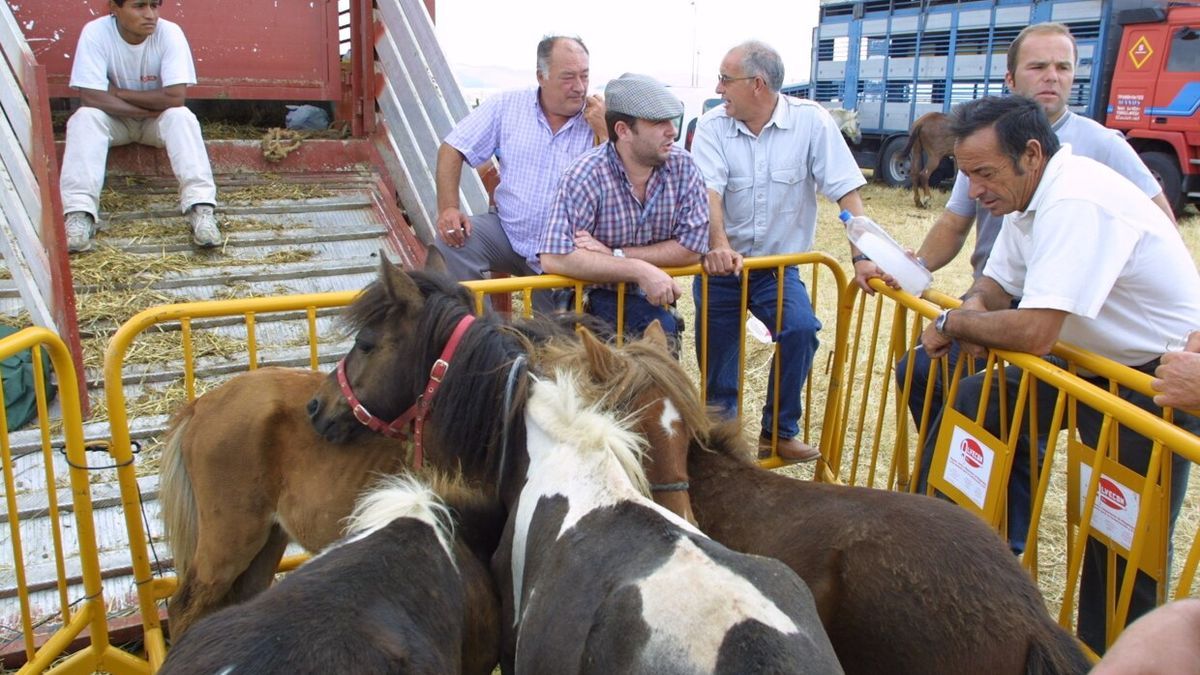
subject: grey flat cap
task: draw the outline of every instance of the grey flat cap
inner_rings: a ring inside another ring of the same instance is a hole
[[[628,115],[635,118],[657,121],[678,118],[684,113],[684,106],[663,84],[648,76],[631,73],[625,73],[607,84],[604,95],[606,110]]]

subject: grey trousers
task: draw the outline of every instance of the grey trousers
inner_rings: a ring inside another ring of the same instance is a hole
[[[439,237],[434,244],[445,259],[448,273],[460,282],[489,278],[492,271],[500,272],[515,276],[529,276],[538,274],[529,266],[524,257],[514,251],[497,213],[489,212],[470,216],[472,226],[471,233],[462,247],[452,247]],[[547,314],[555,309],[551,291],[538,291],[533,294],[534,310]]]

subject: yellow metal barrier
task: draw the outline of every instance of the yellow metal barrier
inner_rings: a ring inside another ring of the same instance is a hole
[[[0,341],[0,360],[27,349],[33,349],[35,364],[40,362],[42,351],[48,354],[58,384],[70,490],[71,503],[68,508],[73,510],[83,597],[74,599],[69,598],[70,579],[66,570],[69,552],[65,542],[51,444],[51,423],[42,368],[34,368],[37,417],[40,433],[47,502],[43,513],[50,522],[59,601],[58,622],[61,626],[47,637],[35,629],[54,617],[33,616],[30,599],[31,589],[26,574],[27,561],[22,541],[21,515],[9,430],[0,386],[0,450],[3,456],[4,486],[12,564],[20,602],[21,636],[24,643],[26,663],[19,672],[42,672],[63,656],[70,645],[88,631],[87,645],[56,665],[55,672],[86,673],[105,671],[116,673],[149,673],[148,663],[110,645],[92,510],[92,505],[83,438],[79,387],[69,350],[55,334],[43,328],[34,327],[23,330]]]
[[[1168,409],[1159,417],[1116,396],[1117,385],[1150,395],[1150,375],[1061,343],[1052,352],[1065,363],[1063,368],[1031,355],[996,350],[982,368],[984,398],[976,410],[964,410],[954,425],[972,431],[981,424],[992,380],[1001,376],[1004,364],[1022,369],[1018,388],[998,386],[1000,422],[992,440],[995,453],[990,482],[985,476],[986,498],[976,500],[940,479],[942,466],[935,463],[930,482],[1004,533],[1004,502],[1012,458],[1020,436],[1047,441],[1041,467],[1030,452],[1030,529],[1022,562],[1037,580],[1064,627],[1071,628],[1085,542],[1090,536],[1110,546],[1106,600],[1107,643],[1112,643],[1125,624],[1137,569],[1159,581],[1159,603],[1168,597],[1164,590],[1174,578],[1173,598],[1189,596],[1200,559],[1200,544],[1195,519],[1180,517],[1174,532],[1175,570],[1168,569],[1169,543],[1165,487],[1170,484],[1171,454],[1200,464],[1200,438],[1170,423],[1175,413]],[[846,461],[838,465],[840,478],[852,484],[914,491],[925,441],[940,430],[932,428],[933,388],[929,387],[914,420],[908,404],[916,378],[941,376],[945,410],[951,409],[960,379],[968,374],[962,358],[952,371],[941,358],[926,373],[917,372],[910,357],[901,369],[902,358],[918,344],[922,329],[944,307],[957,306],[958,300],[933,292],[925,294],[937,304],[886,288],[876,280],[871,286],[878,291],[872,299],[852,288],[846,297],[853,314],[844,394],[839,403],[837,445],[848,449]],[[1145,475],[1117,463],[1119,429],[1140,437],[1152,447]],[[1050,419],[1038,419],[1037,390],[1055,395]],[[1080,405],[1100,413],[1100,429],[1079,427]],[[950,451],[951,425],[943,425],[937,458],[944,463]],[[1113,511],[1127,505],[1138,507],[1136,521],[1114,521]],[[1131,562],[1118,580],[1114,550]],[[1049,540],[1061,541],[1065,550],[1039,556]],[[1199,492],[1193,481],[1190,496],[1194,513]],[[1087,436],[1099,438],[1094,448],[1082,443]]]

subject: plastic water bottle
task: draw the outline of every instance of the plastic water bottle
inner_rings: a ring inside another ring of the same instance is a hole
[[[894,278],[906,293],[920,296],[932,283],[932,274],[909,255],[907,251],[873,220],[866,216],[854,216],[844,209],[838,216],[845,225],[849,241],[872,260],[882,270]]]

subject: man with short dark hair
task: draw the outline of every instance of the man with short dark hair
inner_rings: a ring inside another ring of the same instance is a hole
[[[589,79],[589,52],[578,37],[546,36],[537,46],[537,88],[504,92],[492,96],[461,121],[445,139],[438,152],[436,172],[438,216],[436,245],[444,256],[449,274],[460,280],[483,279],[491,270],[524,277],[541,272],[536,256],[545,230],[550,198],[565,168],[605,137],[603,100],[587,94]],[[495,210],[469,216],[460,210],[459,189],[463,163],[478,166],[494,157],[499,161],[501,181],[494,194]],[[549,292],[534,293],[534,307],[543,312],[554,308]]]
[[[1113,169],[1137,185],[1174,222],[1174,217],[1160,185],[1122,135],[1086,117],[1072,113],[1068,107],[1078,58],[1075,41],[1066,25],[1059,23],[1039,23],[1024,28],[1008,47],[1005,83],[1012,93],[1032,98],[1041,106],[1060,142],[1071,144],[1073,154],[1094,159]],[[918,257],[930,271],[936,271],[954,259],[964,246],[974,223],[976,236],[971,261],[976,279],[981,275],[1004,218],[989,213],[968,195],[969,179],[959,171],[945,209],[931,228],[917,252]],[[937,371],[930,372],[928,356],[918,349],[914,354],[911,385],[908,406],[915,422],[920,423],[927,390],[932,381],[933,392],[930,396],[931,419],[941,410],[943,398],[942,378]],[[897,366],[898,386],[902,388],[910,356],[906,355]],[[951,371],[958,357],[957,348],[948,355]]]
[[[197,117],[185,107],[186,87],[197,82],[188,40],[178,24],[159,18],[161,0],[109,0],[109,15],[92,20],[82,30],[74,57],[70,85],[79,91],[82,106],[69,118],[60,182],[69,252],[89,251],[93,242],[109,147],[133,142],[166,148],[174,174],[180,182],[181,211],[189,216],[194,244],[201,247],[216,247],[222,241],[214,213],[217,192]]]
[[[741,274],[743,257],[808,252],[812,247],[816,228],[817,192],[857,216],[865,213],[858,190],[866,182],[831,115],[816,102],[780,95],[785,70],[779,54],[765,43],[750,41],[731,49],[722,61],[716,91],[725,102],[700,118],[692,149],[705,180],[712,218],[710,249],[702,262],[708,278],[706,402],[720,407],[727,416],[737,415],[738,363],[741,329],[738,320],[742,307]],[[818,345],[817,332],[821,329],[796,266],[752,271],[749,276],[748,310],[774,331],[778,288],[783,287],[782,330],[773,338],[779,343],[778,372],[772,367],[762,418],[761,458],[771,457],[774,428],[778,426],[777,456],[786,461],[813,461],[821,454],[798,438],[802,391]],[[859,269],[875,268],[850,246],[858,284],[866,284]],[[701,307],[702,279],[697,276],[692,290],[697,308]],[[702,349],[701,333],[704,317],[697,319],[697,350]],[[778,386],[779,418],[773,415],[773,399]]]
[[[1113,170],[1089,158],[1074,155],[1069,144],[1060,145],[1041,107],[1029,98],[988,97],[956,106],[952,115],[956,161],[970,182],[970,196],[993,214],[1005,217],[984,271],[964,297],[962,308],[944,311],[922,334],[922,345],[932,358],[944,356],[953,340],[978,358],[986,347],[1046,355],[1059,339],[1142,372],[1153,372],[1166,346],[1200,322],[1200,276],[1174,224],[1142,190]],[[1104,588],[1108,549],[1089,539],[1083,567],[1078,628],[1081,639],[1099,654],[1105,649]],[[1012,460],[1008,497],[1009,509],[1028,514],[1029,441],[1021,437]],[[991,383],[984,427],[999,437],[1002,416],[999,388],[1005,385],[1011,407],[1023,372],[1010,366]],[[1145,475],[1152,445],[1138,434],[1122,426],[1118,442],[1120,463]],[[1179,456],[1172,456],[1169,520],[1172,528],[1186,491],[1190,462]],[[973,417],[981,399],[986,372],[962,379],[953,407]],[[1139,573],[1129,614],[1130,621],[1155,607],[1154,581]],[[1077,426],[1084,442],[1096,448],[1103,415],[1081,404],[1077,406]],[[933,424],[922,455],[918,489],[924,492],[942,419],[940,415]],[[1051,419],[1058,391],[1039,382],[1036,399],[1038,419]],[[1120,386],[1118,396],[1157,415],[1161,412],[1150,397]],[[1192,432],[1200,431],[1200,420],[1177,413],[1176,423]],[[1010,522],[1010,537],[1023,541],[1028,522]],[[1109,381],[1096,377],[1092,382],[1106,389]]]
[[[707,249],[709,214],[702,178],[690,155],[673,144],[684,106],[663,85],[644,75],[626,74],[610,82],[605,89],[609,142],[584,154],[566,170],[552,200],[547,230],[540,246],[540,262],[545,271],[603,284],[588,290],[587,311],[616,326],[618,298],[613,286],[619,281],[637,285],[626,292],[624,319],[625,332],[636,337],[656,318],[670,337],[683,329],[671,307],[682,292],[678,284],[660,268],[695,264]]]

